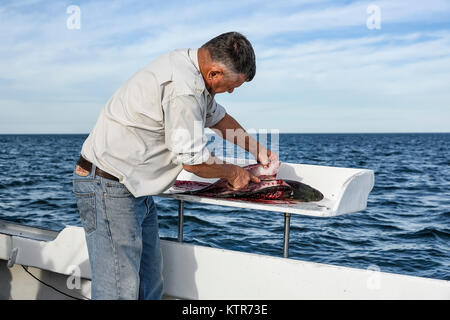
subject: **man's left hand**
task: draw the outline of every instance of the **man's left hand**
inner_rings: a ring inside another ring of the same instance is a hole
[[[265,168],[266,167],[268,166],[270,162],[278,161],[278,155],[275,153],[265,148],[261,147],[260,147],[256,158],[257,162],[262,164]]]

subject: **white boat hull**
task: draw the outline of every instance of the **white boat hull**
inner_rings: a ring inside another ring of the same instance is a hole
[[[166,296],[187,299],[371,299],[450,299],[450,281],[409,276],[362,269],[358,269],[220,249],[161,240],[164,265],[164,283]],[[28,232],[38,228],[25,228],[29,231],[17,231],[14,224],[2,223],[0,230],[0,278],[3,285],[0,291],[0,297],[4,299],[59,299],[68,298],[43,285],[26,273],[19,265],[31,266],[30,271],[47,284],[51,284],[69,294],[78,297],[85,296],[89,298],[90,284],[90,270],[83,229],[79,227],[67,227],[54,238],[54,234]],[[14,267],[6,268],[7,261]]]

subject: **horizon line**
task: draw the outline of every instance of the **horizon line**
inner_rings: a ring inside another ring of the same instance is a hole
[[[387,132],[279,132],[279,134],[449,134],[450,131],[407,131],[391,132],[385,131]],[[0,135],[89,135],[89,133],[0,133]],[[208,131],[206,134],[210,134]]]

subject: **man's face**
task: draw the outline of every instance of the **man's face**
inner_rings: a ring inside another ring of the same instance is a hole
[[[208,90],[212,95],[219,93],[225,93],[223,92],[233,93],[234,89],[240,86],[245,82],[246,78],[244,74],[237,75],[226,70],[225,71],[213,73],[207,84]]]

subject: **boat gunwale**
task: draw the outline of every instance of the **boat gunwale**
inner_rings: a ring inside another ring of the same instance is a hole
[[[58,235],[61,232],[40,227],[29,226],[5,220],[0,219],[0,234],[12,236],[16,236],[24,238],[41,241],[51,241],[55,240]]]

